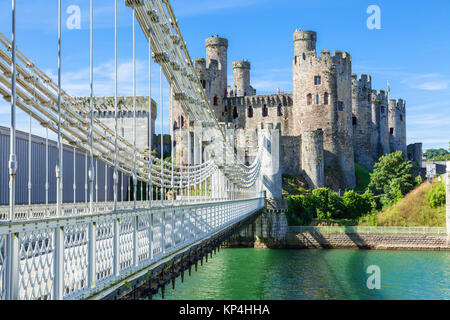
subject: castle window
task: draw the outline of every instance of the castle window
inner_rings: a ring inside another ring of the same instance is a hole
[[[180,119],[180,128],[183,129],[184,125],[184,118],[181,114]]]
[[[252,118],[253,116],[253,110],[252,106],[250,106],[247,108],[247,112],[248,118]]]
[[[400,121],[403,121],[403,115],[400,115]]]
[[[124,128],[121,128],[122,133],[122,137],[124,137]]]
[[[312,103],[312,94],[308,94],[307,97],[307,105],[311,105]]]
[[[282,105],[279,105],[277,109],[277,115],[279,116],[283,116],[284,108]]]
[[[319,105],[320,103],[320,99],[319,95],[316,95],[316,104]]]
[[[324,95],[324,105],[328,105],[329,103],[329,95],[330,94],[326,93]]]
[[[321,77],[319,76],[315,76],[314,79],[314,84],[316,85],[320,85],[321,83]]]
[[[338,101],[337,107],[338,109],[338,111],[344,111],[344,102],[342,101]]]
[[[393,136],[394,132],[394,128],[390,128],[390,134],[392,134]]]
[[[201,82],[203,89],[206,89],[206,80],[201,80]]]
[[[214,106],[218,106],[219,102],[218,104],[218,97],[216,96],[214,96],[213,100],[213,104]]]
[[[262,115],[263,117],[267,117],[268,115],[268,109],[266,105],[264,105],[262,109]]]
[[[381,113],[384,113],[385,111],[385,107],[383,106],[381,106]]]
[[[233,118],[235,119],[239,117],[238,111],[236,105],[233,109]]]
[[[353,116],[352,119],[352,123],[355,127],[357,124],[357,120],[356,116]]]

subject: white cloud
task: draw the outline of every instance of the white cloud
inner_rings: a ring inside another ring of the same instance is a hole
[[[409,77],[400,82],[414,89],[417,89],[429,91],[434,91],[445,90],[449,88],[450,79],[447,78],[439,74],[431,73],[432,74],[414,75]]]

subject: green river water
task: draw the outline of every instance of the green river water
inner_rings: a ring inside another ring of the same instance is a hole
[[[206,263],[198,267],[198,273],[192,267],[192,277],[185,273],[185,281],[183,285],[178,277],[176,284],[176,289],[172,291],[171,284],[166,289],[166,300],[283,300],[350,299],[426,299],[450,299],[450,252],[420,251],[379,251],[357,250],[279,250],[249,249],[223,249]],[[371,274],[366,273],[368,266],[377,265],[381,273],[381,289],[368,290],[367,281]],[[162,299],[159,294],[152,299]]]

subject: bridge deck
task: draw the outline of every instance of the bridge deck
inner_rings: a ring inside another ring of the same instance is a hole
[[[136,210],[127,210],[75,217],[67,217],[11,222],[0,222],[0,299],[84,299],[98,294],[161,261],[169,256],[241,221],[264,207],[264,198],[194,204]]]

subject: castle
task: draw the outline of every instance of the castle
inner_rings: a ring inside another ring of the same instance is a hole
[[[407,158],[405,110],[405,100],[389,99],[387,91],[373,89],[370,75],[353,75],[351,56],[347,52],[322,50],[319,56],[316,50],[317,33],[313,31],[296,31],[294,35],[293,80],[293,94],[257,95],[255,89],[251,86],[250,75],[251,64],[247,61],[233,62],[233,87],[228,85],[227,72],[227,60],[228,40],[217,36],[205,39],[206,59],[199,58],[194,61],[202,85],[219,122],[224,123],[242,161],[250,164],[256,152],[257,133],[258,125],[262,123],[270,123],[280,130],[280,162],[282,173],[301,174],[311,188],[327,186],[336,189],[354,188],[355,184],[355,162],[368,169],[373,169],[373,164],[383,155],[400,149]],[[175,100],[174,109],[173,129],[192,131]],[[186,132],[183,139],[178,135],[177,145],[186,150]],[[181,162],[186,162],[189,155],[185,154],[177,158]]]
[[[298,31],[294,32],[293,83],[293,93],[287,94],[257,95],[250,78],[251,63],[247,61],[233,62],[233,87],[228,84],[227,68],[228,64],[228,40],[215,35],[205,40],[206,58],[197,58],[194,63],[200,82],[219,122],[226,129],[228,141],[234,146],[238,157],[243,163],[251,164],[258,151],[258,137],[263,129],[274,128],[279,130],[280,164],[282,173],[301,175],[309,188],[328,187],[336,190],[356,187],[355,162],[370,170],[380,156],[399,150],[407,157],[421,153],[421,149],[407,152],[406,137],[406,102],[401,99],[389,99],[387,91],[373,89],[370,75],[353,75],[351,56],[348,52],[322,50],[319,56],[316,49],[317,34],[313,31]],[[170,120],[170,132],[175,138],[175,157],[178,164],[196,164],[207,158],[201,134],[183,113],[176,97],[170,96],[170,102],[173,106],[173,114]],[[138,149],[148,146],[147,135],[139,132],[148,132],[147,98],[139,97],[138,106],[142,105],[142,112],[138,113],[138,137],[145,137],[145,141],[137,141]],[[95,101],[97,117],[110,126],[113,118],[111,97]],[[131,131],[128,111],[120,115],[120,134],[132,142]],[[128,98],[119,104],[124,109],[133,102]],[[156,106],[152,121],[156,118]]]

